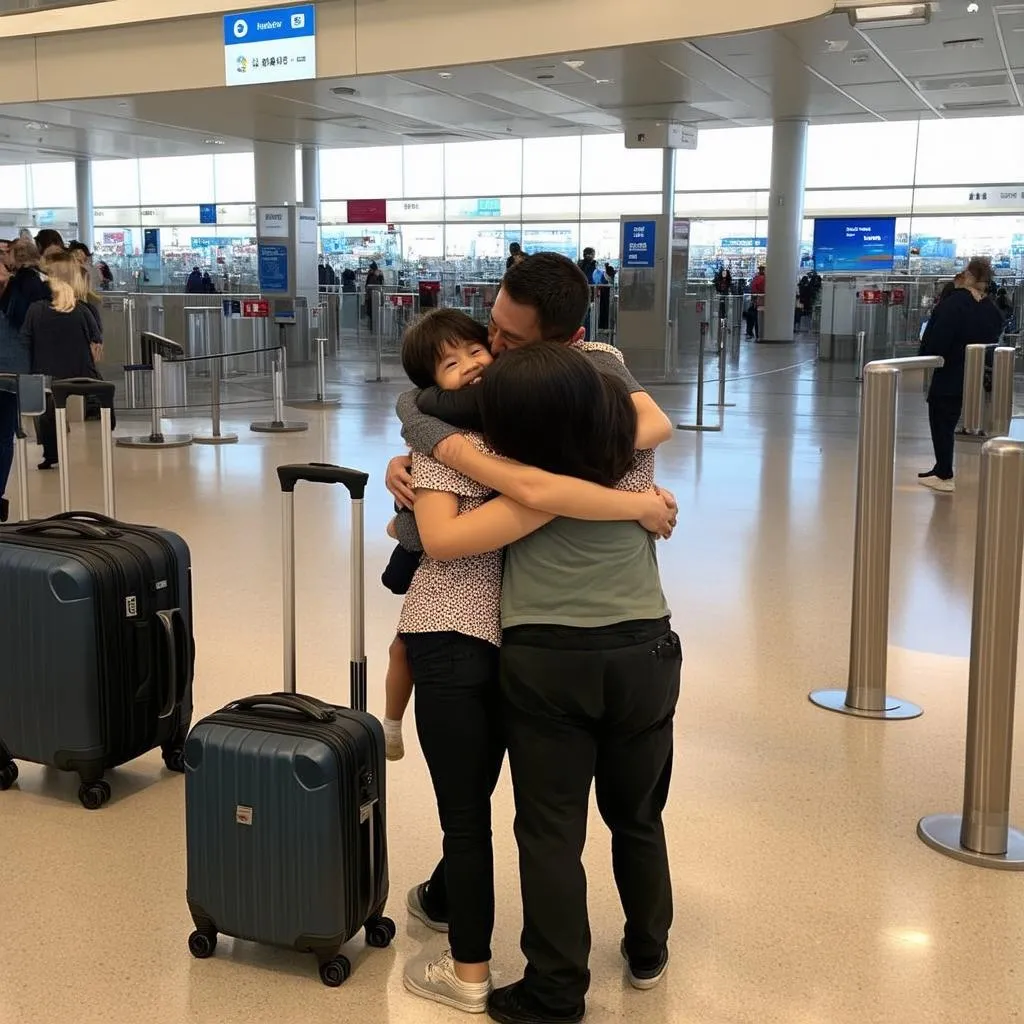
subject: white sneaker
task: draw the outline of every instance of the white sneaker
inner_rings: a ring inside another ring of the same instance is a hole
[[[940,493],[955,493],[955,484],[953,479],[942,479],[934,476],[919,479],[920,485]]]
[[[488,997],[491,991],[491,982],[473,983],[464,982],[458,978],[450,950],[446,950],[438,957],[432,958],[428,953],[408,963],[404,973],[404,985],[409,992],[426,999],[469,1013],[481,1014],[486,1012]]]
[[[384,718],[382,722],[385,740],[385,755],[387,761],[398,761],[404,758],[405,752],[402,730],[402,722]]]

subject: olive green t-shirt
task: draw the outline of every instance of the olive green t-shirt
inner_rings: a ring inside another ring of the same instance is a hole
[[[507,548],[501,600],[502,628],[531,624],[544,624],[594,628],[628,621],[662,619],[670,614],[661,586],[653,536],[634,522],[593,522],[559,518]]]

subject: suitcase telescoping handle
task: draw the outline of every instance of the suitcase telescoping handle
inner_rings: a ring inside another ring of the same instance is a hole
[[[350,549],[351,611],[350,707],[365,711],[367,704],[367,667],[365,650],[363,501],[369,475],[362,471],[321,463],[282,465],[277,470],[283,496],[284,668],[284,690],[293,695],[296,691],[296,619],[294,489],[299,481],[343,485],[349,492],[352,502],[351,545]]]
[[[67,443],[67,401],[70,396],[95,397],[99,400],[101,412],[102,462],[104,497],[104,512],[111,518],[116,517],[113,475],[113,456],[112,413],[116,388],[113,383],[87,378],[72,378],[53,381],[51,388],[56,414],[56,425],[61,501],[62,512],[71,511],[71,501]]]

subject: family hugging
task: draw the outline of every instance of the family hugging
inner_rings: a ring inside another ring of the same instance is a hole
[[[582,861],[592,783],[601,815],[611,833],[614,874],[626,922],[620,946],[628,981],[637,989],[652,989],[666,972],[673,897],[662,817],[671,781],[674,713],[679,693],[682,651],[661,586],[654,542],[670,536],[676,521],[676,501],[654,484],[654,449],[673,434],[669,420],[629,374],[616,348],[582,341],[590,296],[587,280],[572,260],[542,252],[510,267],[495,301],[489,330],[454,309],[432,310],[410,326],[403,341],[402,363],[416,389],[399,398],[398,409],[412,454],[391,460],[387,485],[403,508],[388,530],[400,541],[383,579],[404,600],[388,669],[385,732],[390,760],[403,756],[402,717],[414,688],[416,729],[436,795],[444,853],[431,878],[408,893],[408,911],[435,931],[447,932],[450,949],[414,960],[405,969],[405,987],[419,996],[510,1024],[582,1021],[590,978],[587,885]],[[524,924],[525,977],[514,985],[492,989],[489,966],[495,909],[490,800],[507,749],[513,785]]]

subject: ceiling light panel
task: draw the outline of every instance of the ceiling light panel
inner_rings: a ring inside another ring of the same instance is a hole
[[[862,29],[878,29],[890,27],[908,27],[926,25],[930,20],[931,9],[928,3],[916,4],[893,4],[873,6],[852,7],[848,11],[850,22],[854,27]]]

